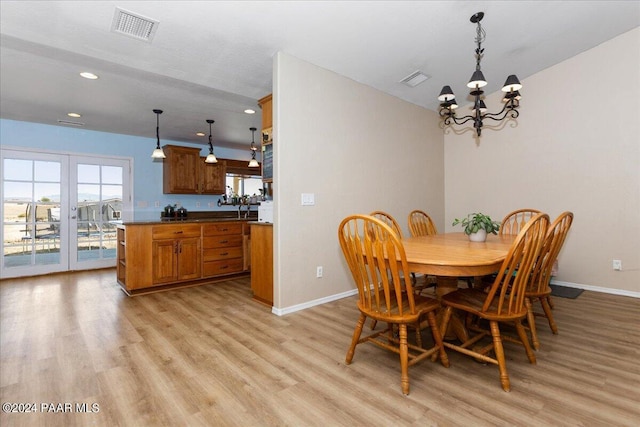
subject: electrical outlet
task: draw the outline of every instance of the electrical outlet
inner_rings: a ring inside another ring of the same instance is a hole
[[[160,202],[159,201],[155,201],[154,203],[154,207],[157,208],[161,207],[160,206]]]
[[[200,208],[201,207],[201,203],[200,202],[196,202],[195,206],[196,208]]]
[[[612,265],[613,270],[620,271],[622,270],[622,262],[623,261],[614,259]]]
[[[317,270],[316,275],[317,278],[322,278],[323,276],[323,267],[321,266],[317,266]]]

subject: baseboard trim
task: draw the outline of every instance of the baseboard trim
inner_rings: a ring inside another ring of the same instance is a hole
[[[355,295],[358,293],[357,289],[353,289],[348,291],[337,294],[332,295],[314,300],[300,304],[295,305],[279,309],[275,307],[272,307],[272,313],[276,315],[281,316],[309,308]]]
[[[629,291],[596,286],[575,283],[555,280],[551,280],[551,284],[559,286],[563,286],[573,288],[577,288],[586,290],[591,291],[604,293],[631,297],[636,298],[640,298],[640,292]]]
[[[299,311],[319,305],[345,298],[357,294],[357,289],[352,290],[332,295],[292,306],[279,309],[272,306],[272,313],[276,315],[281,316]],[[640,298],[640,292],[629,291],[609,288],[582,284],[555,280],[551,280],[551,284],[573,288],[583,289],[585,290],[604,293],[631,297],[636,298]]]

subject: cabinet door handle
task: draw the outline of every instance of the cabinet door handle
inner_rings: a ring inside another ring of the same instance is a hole
[[[174,253],[177,254],[178,254],[178,248],[179,244],[180,243],[176,242],[174,248]]]

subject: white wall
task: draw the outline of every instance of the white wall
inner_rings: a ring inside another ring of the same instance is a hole
[[[565,209],[575,213],[574,223],[560,256],[557,280],[566,284],[599,288],[618,293],[639,295],[640,285],[640,29],[635,29],[590,50],[523,80],[521,114],[516,127],[506,126],[499,131],[485,130],[478,144],[471,133],[445,134],[445,207],[447,230],[452,232],[451,221],[470,212],[482,211],[499,220],[507,213],[518,208],[531,207],[548,212],[552,220]],[[494,93],[487,102],[490,111],[496,111],[500,102]],[[612,259],[622,259],[623,272],[612,271]],[[506,76],[485,76],[490,79],[504,79]]]
[[[274,187],[276,202],[274,216],[274,311],[283,312],[297,305],[311,304],[315,301],[353,290],[354,286],[341,252],[337,237],[337,229],[341,219],[350,214],[384,210],[394,215],[408,234],[407,217],[412,209],[422,209],[431,213],[440,229],[444,226],[443,138],[436,113],[406,102],[286,54],[278,53],[274,60]],[[315,193],[315,206],[301,206],[301,193]],[[324,267],[324,278],[316,279],[316,268],[319,264]]]

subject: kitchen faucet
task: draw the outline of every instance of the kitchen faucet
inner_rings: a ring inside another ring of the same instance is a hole
[[[247,208],[244,218],[248,218],[250,215],[250,204],[246,204]],[[240,219],[242,218],[241,214],[242,208],[243,205],[241,203],[238,207],[238,219]]]

